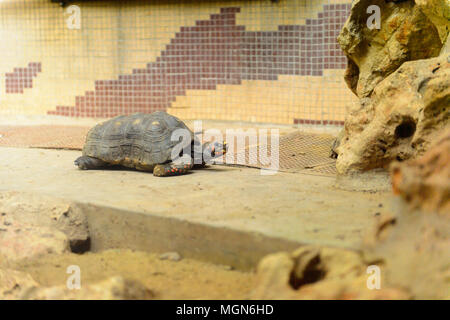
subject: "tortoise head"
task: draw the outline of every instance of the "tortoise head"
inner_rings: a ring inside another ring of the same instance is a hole
[[[212,141],[214,142],[208,142],[203,145],[203,154],[206,156],[210,156],[211,158],[212,159],[217,158],[225,154],[226,154],[228,148],[226,142],[221,143],[216,141]]]

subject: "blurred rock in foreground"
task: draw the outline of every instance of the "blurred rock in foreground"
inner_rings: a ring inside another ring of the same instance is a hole
[[[251,299],[306,299],[360,299],[364,300],[375,299],[410,299],[410,294],[398,288],[384,286],[380,289],[370,289],[367,285],[367,268],[370,264],[365,262],[361,254],[349,250],[323,247],[305,246],[292,253],[280,253],[269,255],[261,261],[257,269],[257,285],[252,294]]]
[[[69,252],[81,253],[90,249],[90,238],[86,216],[75,205],[53,197],[34,194],[10,191],[0,193],[0,257],[9,261],[14,261],[24,259],[32,259],[47,254]]]

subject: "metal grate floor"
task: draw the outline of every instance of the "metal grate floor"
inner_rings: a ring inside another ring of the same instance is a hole
[[[336,175],[335,160],[329,157],[331,146],[335,138],[334,136],[326,134],[320,134],[306,133],[298,131],[280,137],[279,142],[279,170],[290,172],[299,172],[319,175],[332,176]],[[243,150],[235,152],[234,162],[226,162],[226,165],[238,165],[259,168],[268,168],[271,166],[262,164],[258,156],[258,148],[251,148],[248,146]],[[268,143],[267,150],[268,157],[270,155],[270,143]]]
[[[279,144],[279,170],[290,172],[299,172],[319,175],[332,176],[336,175],[335,163],[334,159],[329,158],[330,148],[335,137],[328,134],[318,134],[295,131],[280,137]],[[78,126],[48,126],[0,126],[0,146],[11,147],[25,147],[81,150],[84,144],[86,135],[90,128]],[[247,145],[244,149],[234,151],[234,161],[226,162],[226,165],[234,165],[258,168],[268,168],[269,166],[262,164],[258,156],[258,148],[250,148],[246,140]],[[270,142],[267,147],[267,152],[270,157]]]
[[[44,148],[62,149],[81,150],[84,144],[86,135],[90,128],[89,127],[73,126],[68,126],[41,125],[37,126],[0,126],[0,146],[7,147],[21,147]]]

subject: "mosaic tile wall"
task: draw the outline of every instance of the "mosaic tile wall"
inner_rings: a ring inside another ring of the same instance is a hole
[[[23,68],[14,68],[13,72],[5,74],[5,85],[6,93],[19,93],[23,94],[25,88],[32,88],[33,84],[33,78],[36,77],[39,72],[41,72],[41,63],[29,63],[27,67]]]
[[[296,124],[342,125],[347,108],[357,101],[343,81],[346,60],[335,40],[349,12],[350,1],[281,0],[277,3],[269,1],[156,1],[149,3],[134,1],[101,1],[73,2],[80,7],[81,29],[69,29],[66,22],[71,16],[67,9],[45,0],[5,0],[0,3],[0,31],[2,46],[0,65],[0,74],[3,84],[0,93],[0,112],[56,115],[74,117],[110,117],[119,114],[165,110],[183,119],[214,119]]]

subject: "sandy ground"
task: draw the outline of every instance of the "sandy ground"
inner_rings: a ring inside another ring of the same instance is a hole
[[[247,299],[249,294],[255,283],[255,274],[233,270],[225,266],[216,265],[185,258],[179,261],[160,260],[158,254],[127,250],[108,250],[100,253],[51,255],[36,260],[9,265],[13,269],[29,273],[42,286],[60,286],[65,285],[68,275],[65,269],[71,265],[79,265],[81,272],[81,285],[99,282],[113,276],[122,276],[127,279],[138,280],[151,290],[155,295],[155,299]]]

